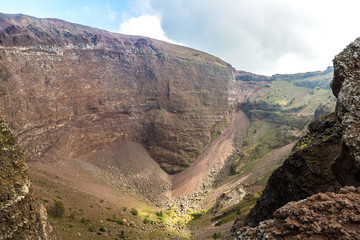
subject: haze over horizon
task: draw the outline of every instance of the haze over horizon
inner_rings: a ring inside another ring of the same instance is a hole
[[[126,34],[146,36],[157,39],[180,44],[203,51],[219,57],[233,65],[236,69],[269,75],[279,73],[294,73],[310,71],[323,70],[328,66],[332,65],[332,59],[347,45],[360,35],[360,29],[356,26],[360,20],[360,16],[357,12],[360,7],[360,2],[355,0],[331,1],[320,0],[316,1],[304,0],[287,1],[283,0],[263,0],[253,1],[239,0],[211,1],[201,0],[196,1],[184,0],[167,1],[163,0],[130,0],[118,1],[114,0],[100,1],[93,0],[89,1],[50,1],[38,0],[30,1],[22,0],[18,1],[2,1],[0,11],[4,13],[20,13],[42,18],[57,18],[72,22],[104,29],[110,31]]]

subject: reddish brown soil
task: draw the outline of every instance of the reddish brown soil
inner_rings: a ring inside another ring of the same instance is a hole
[[[119,190],[113,188],[105,184],[94,177],[87,173],[82,170],[71,161],[65,161],[67,162],[49,164],[49,163],[44,164],[39,162],[35,163],[30,163],[28,164],[32,171],[32,179],[35,185],[35,188],[39,188],[36,178],[40,178],[56,186],[62,185],[69,190],[74,192],[74,194],[78,194],[77,192],[91,196],[92,196],[98,199],[102,199],[113,204],[117,204],[120,202],[125,205],[131,207],[140,207],[144,205],[133,197],[132,197],[125,194]],[[54,186],[54,191],[57,190]],[[132,203],[128,204],[125,203]]]

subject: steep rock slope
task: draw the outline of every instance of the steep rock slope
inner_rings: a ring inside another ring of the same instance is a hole
[[[143,143],[154,160],[169,173],[176,173],[188,167],[196,158],[211,139],[212,129],[230,110],[235,100],[232,86],[235,80],[235,71],[231,66],[217,58],[195,50],[147,38],[123,35],[53,19],[39,19],[23,15],[12,15],[0,14],[0,111],[24,147],[28,160],[57,160],[80,156],[90,151],[99,150],[108,144],[124,140]]]
[[[339,98],[336,107],[336,111],[337,115],[344,127],[342,139],[343,145],[341,154],[334,164],[333,169],[334,173],[342,185],[349,185],[360,186],[360,75],[359,71],[360,65],[360,37],[352,43],[342,52],[334,58],[335,74],[332,83],[333,94]]]
[[[54,239],[58,239],[51,222],[47,217],[46,208],[35,203],[32,196],[31,184],[29,178],[28,169],[23,160],[23,153],[9,129],[1,119],[0,122],[0,195],[0,239],[38,239],[43,240]]]
[[[344,185],[359,185],[359,169],[358,165],[359,147],[359,136],[360,130],[358,117],[360,112],[359,103],[359,81],[358,70],[360,65],[358,60],[359,52],[359,38],[353,43],[352,43],[341,53],[334,60],[334,67],[335,71],[333,80],[331,85],[334,93],[338,99],[335,113],[326,117],[321,118],[313,123],[309,127],[309,133],[301,139],[291,155],[280,168],[273,173],[263,194],[248,216],[247,221],[250,226],[256,225],[261,221],[271,218],[275,210],[290,201],[294,201],[302,199],[319,192],[336,191],[339,186]]]

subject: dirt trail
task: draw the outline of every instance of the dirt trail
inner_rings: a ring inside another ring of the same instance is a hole
[[[210,175],[213,170],[215,166],[224,165],[226,159],[233,149],[233,139],[239,132],[242,137],[246,137],[246,132],[250,124],[250,122],[246,115],[242,111],[238,111],[233,118],[230,126],[226,129],[224,133],[217,138],[198,158],[191,166],[182,172],[172,176],[172,187],[171,194],[172,198],[183,196],[187,196],[196,189],[196,187],[200,185],[206,176]]]

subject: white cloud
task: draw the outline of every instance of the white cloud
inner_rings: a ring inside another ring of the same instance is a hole
[[[171,43],[175,43],[176,42],[168,38],[162,28],[160,23],[160,19],[156,16],[148,15],[142,15],[138,17],[133,17],[122,23],[119,30],[120,33],[131,35],[135,35],[144,36],[160,40],[166,41]]]
[[[135,9],[142,9],[141,15],[149,14],[159,16],[161,28],[166,36],[176,41],[220,57],[238,69],[267,74],[276,73],[285,73],[321,70],[332,64],[331,59],[348,44],[360,35],[360,29],[357,25],[360,21],[360,0],[345,0],[341,1],[335,0],[260,0],[255,1],[247,0],[226,0],[222,1],[214,0],[132,0],[130,5]]]

